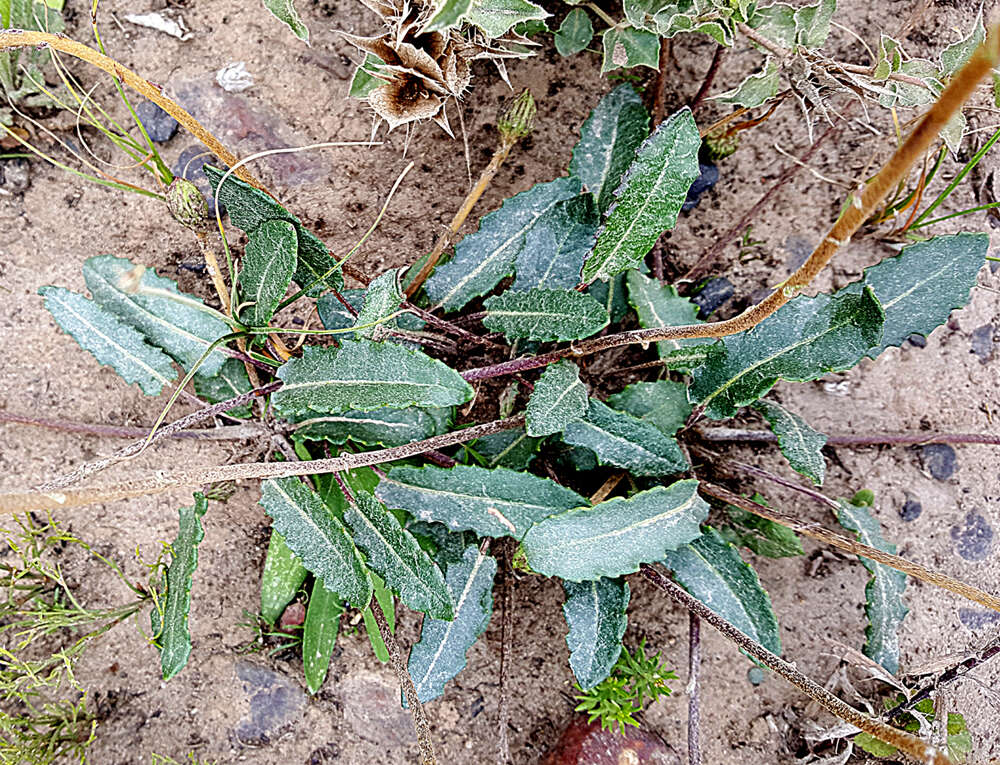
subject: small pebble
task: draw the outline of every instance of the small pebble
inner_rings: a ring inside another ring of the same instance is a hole
[[[28,160],[22,157],[18,157],[0,162],[0,188],[13,195],[25,192],[30,187],[30,165]]]
[[[760,666],[752,666],[747,673],[747,680],[754,686],[759,686],[765,681],[765,672]]]
[[[980,561],[985,559],[989,554],[994,533],[992,528],[984,516],[975,511],[970,511],[966,516],[964,526],[952,526],[950,533],[951,537],[956,543],[956,551],[961,558],[970,561]]]
[[[920,348],[925,348],[927,344],[927,339],[922,335],[914,333],[909,336],[908,341],[912,346]]]
[[[680,765],[681,760],[677,753],[657,735],[628,725],[622,733],[616,728],[602,730],[600,719],[588,724],[586,714],[575,718],[543,761],[543,765]]]
[[[788,236],[785,241],[783,246],[788,255],[785,261],[785,266],[789,273],[796,271],[808,258],[814,249],[813,243],[809,240],[803,237],[793,234]]]
[[[216,81],[219,86],[228,92],[235,93],[243,92],[253,86],[254,82],[253,76],[246,68],[245,62],[240,61],[228,64],[217,72],[216,77]]]
[[[922,513],[922,506],[920,502],[912,498],[908,497],[899,511],[899,515],[903,521],[911,522],[919,518]]]
[[[307,699],[299,684],[284,675],[269,668],[246,660],[240,660],[235,667],[237,678],[241,681],[245,697],[249,702],[249,715],[240,721],[233,733],[241,744],[262,745],[274,739],[282,730],[300,720]]]
[[[967,627],[972,630],[978,630],[996,623],[1000,621],[1000,613],[993,611],[964,607],[959,608],[959,617],[961,622]]]
[[[217,167],[226,167],[213,155],[206,152],[204,146],[197,144],[189,147],[184,150],[171,168],[174,175],[185,178],[195,184],[205,197],[208,205],[210,217],[214,217],[214,197],[211,193],[211,186],[202,169],[207,163]],[[220,205],[220,213],[224,216],[226,212],[224,205]]]
[[[701,290],[691,300],[700,307],[698,318],[706,318],[727,302],[733,296],[735,289],[732,283],[725,277],[718,277],[709,280]]]
[[[971,352],[975,354],[983,365],[988,363],[993,353],[994,347],[993,337],[995,329],[992,324],[986,324],[977,328],[972,332],[971,339]]]
[[[143,101],[136,106],[136,113],[143,127],[152,141],[159,143],[167,143],[177,132],[179,123],[159,106],[151,101]]]
[[[700,175],[693,183],[688,190],[686,199],[682,206],[682,210],[686,212],[691,210],[698,206],[702,194],[715,186],[719,179],[719,172],[717,166],[713,164],[699,162]]]
[[[949,444],[929,444],[921,448],[921,457],[924,467],[934,479],[941,481],[948,480],[955,472],[957,465],[956,453]]]

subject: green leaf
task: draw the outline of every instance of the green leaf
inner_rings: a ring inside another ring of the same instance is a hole
[[[218,373],[210,378],[197,373],[193,379],[195,391],[198,396],[212,403],[223,402],[252,390],[252,385],[247,374],[244,363],[232,358],[227,358]],[[248,403],[228,410],[227,414],[237,417],[250,417],[252,412],[252,405]]]
[[[570,653],[569,663],[580,688],[585,691],[595,686],[607,677],[617,661],[622,649],[622,640],[627,624],[626,610],[629,602],[630,594],[628,585],[623,578],[612,579],[602,578],[596,580],[581,582],[562,581],[566,597],[563,607],[564,616],[569,629],[566,640]]]
[[[384,82],[372,74],[378,71],[379,66],[385,64],[380,58],[368,52],[364,62],[355,69],[349,88],[349,97],[364,100]]]
[[[882,305],[885,316],[881,340],[866,353],[874,359],[888,347],[898,347],[912,334],[928,335],[937,327],[946,322],[952,310],[965,306],[988,251],[989,237],[985,234],[962,234],[941,236],[905,247],[899,255],[885,259],[876,265],[865,269],[863,279],[844,288],[841,293],[860,294],[865,285],[870,287]]]
[[[794,470],[810,479],[816,486],[821,486],[825,476],[825,460],[821,452],[822,447],[826,444],[827,436],[815,430],[799,416],[768,400],[759,400],[752,405],[766,420],[777,437],[779,448]]]
[[[326,678],[339,630],[341,616],[345,610],[339,595],[327,589],[318,577],[313,584],[309,600],[303,629],[302,650],[303,666],[308,692],[313,695],[320,690]]]
[[[517,254],[524,245],[525,236],[546,212],[557,203],[578,195],[581,190],[580,180],[573,178],[560,178],[550,182],[539,184],[504,201],[500,209],[484,216],[477,231],[465,237],[456,245],[454,257],[448,262],[438,266],[424,286],[431,302],[449,311],[461,309],[473,298],[487,293],[512,272]]]
[[[636,151],[649,134],[649,116],[640,98],[630,84],[622,84],[604,97],[590,114],[581,129],[581,137],[574,149],[568,173],[580,179],[585,190],[595,196],[599,212],[605,213],[614,201],[614,193],[635,156]]]
[[[738,546],[746,547],[758,555],[774,558],[795,556],[805,554],[799,538],[795,532],[784,526],[731,505],[727,505],[726,509],[731,526],[721,528],[719,532],[726,540]],[[768,506],[766,500],[759,494],[753,494],[752,501]]]
[[[341,445],[349,440],[362,445],[391,447],[426,439],[438,433],[438,418],[431,411],[415,407],[402,409],[378,409],[368,412],[348,411],[338,415],[326,415],[305,419],[295,424],[294,438],[306,440],[325,440],[333,444]]]
[[[563,432],[563,440],[570,445],[587,448],[595,452],[601,462],[626,469],[638,476],[662,476],[686,470],[688,464],[675,439],[666,435],[652,423],[613,409],[598,401],[591,399],[585,420],[568,423]]]
[[[970,34],[966,37],[952,44],[941,52],[940,57],[943,77],[949,77],[958,71],[968,60],[978,45],[982,43],[986,36],[983,20],[983,10],[981,5],[979,12]]]
[[[482,324],[489,330],[502,333],[511,340],[520,338],[541,341],[573,340],[589,337],[609,324],[610,319],[603,306],[590,296],[574,290],[534,288],[524,292],[509,290],[501,294],[487,298],[484,302],[486,314]]]
[[[358,608],[364,608],[372,596],[372,585],[368,570],[342,522],[333,515],[320,497],[296,478],[268,479],[263,482],[260,503],[273,520],[274,528],[281,534],[288,546],[309,570],[331,590]]]
[[[661,364],[667,369],[675,369],[684,372],[688,372],[698,366],[705,363],[711,355],[713,343],[704,343],[674,350],[661,357]]]
[[[591,43],[594,33],[593,25],[586,11],[580,8],[574,8],[566,16],[554,36],[554,41],[557,52],[564,57],[573,55],[583,50]]]
[[[366,631],[375,656],[381,663],[387,663],[390,658],[370,604],[370,602],[362,611]],[[377,574],[370,572],[374,589],[374,598],[378,603],[386,619],[390,632],[395,633],[395,605],[392,592],[388,590]]]
[[[470,11],[473,0],[434,0],[433,5],[433,12],[430,18],[421,30],[421,34],[433,32],[441,32],[458,27],[461,23],[462,17]]]
[[[899,630],[909,609],[904,604],[902,599],[907,583],[907,574],[859,555],[862,564],[872,575],[866,587],[866,601],[865,612],[869,622],[866,632],[866,642],[863,649],[864,654],[884,667],[888,672],[895,674],[899,669]],[[871,547],[894,554],[897,547],[884,539],[879,522],[871,513],[868,507],[841,499],[837,502],[841,508],[835,513],[839,523],[845,528],[855,533],[859,541]]]
[[[289,360],[276,373],[285,385],[272,395],[272,403],[279,415],[293,417],[312,412],[336,414],[352,410],[367,411],[380,408],[443,407],[463,403],[472,397],[472,389],[459,374],[444,364],[418,351],[409,350],[394,344],[361,340],[343,342],[339,348],[306,347],[303,357]]]
[[[659,62],[660,39],[658,35],[644,30],[625,25],[612,27],[606,30],[603,35],[603,45],[602,74],[618,68],[633,68],[639,66],[644,66],[658,70]]]
[[[777,95],[780,84],[780,69],[773,59],[769,58],[764,63],[761,71],[750,74],[735,88],[712,97],[712,100],[747,108],[754,108],[763,104]]]
[[[287,221],[271,220],[260,225],[249,237],[239,278],[241,303],[240,314],[242,321],[252,327],[267,327],[278,305],[286,293],[296,267],[298,242],[295,228]]]
[[[551,16],[544,9],[526,0],[472,0],[471,6],[464,16],[465,21],[478,27],[490,38],[498,38],[505,34],[515,25],[532,20],[540,20]]]
[[[466,666],[466,653],[487,627],[492,613],[492,585],[497,566],[495,559],[483,553],[474,545],[466,549],[461,563],[450,564],[445,578],[456,611],[454,621],[444,621],[425,616],[419,641],[411,650],[407,667],[415,685],[419,700],[424,703],[441,695],[447,682],[456,676]]]
[[[867,753],[877,757],[889,757],[895,754],[899,750],[894,746],[882,741],[868,733],[862,732],[856,735],[853,739],[853,743]]]
[[[295,597],[309,572],[288,546],[279,532],[272,528],[267,554],[265,560],[260,589],[261,615],[268,624],[273,625],[277,623],[285,609]]]
[[[480,536],[521,538],[533,524],[551,514],[584,504],[586,499],[549,479],[504,468],[490,469],[460,465],[452,468],[424,467],[393,467],[379,484],[375,495],[389,507],[403,509],[419,519],[444,523],[452,530],[473,530]]]
[[[372,281],[365,293],[364,302],[354,323],[360,336],[372,338],[382,334],[387,325],[383,323],[374,326],[364,327],[379,322],[383,322],[399,309],[404,297],[399,285],[399,277],[401,269],[389,269]]]
[[[340,295],[354,310],[353,314],[334,293],[327,293],[319,297],[316,304],[319,317],[325,329],[344,329],[353,327],[364,304],[365,290],[359,289],[347,289],[338,291]],[[353,336],[342,336],[353,340]]]
[[[527,469],[537,455],[541,439],[528,436],[524,428],[503,431],[477,439],[467,444],[468,449],[475,452],[483,459],[485,468],[504,467],[522,471]]]
[[[836,0],[817,0],[816,3],[798,8],[782,3],[774,3],[768,6],[758,7],[751,12],[748,25],[756,30],[764,37],[773,41],[786,48],[793,48],[798,45],[811,49],[821,47],[829,35],[831,18],[836,8]]]
[[[410,520],[407,524],[407,529],[418,541],[422,548],[429,551],[438,565],[446,571],[448,566],[461,561],[465,550],[469,545],[478,544],[478,537],[474,532],[468,531],[455,532],[449,531],[447,526],[440,523]]]
[[[151,611],[151,625],[160,654],[162,678],[168,681],[182,670],[187,663],[191,650],[191,639],[188,625],[191,602],[191,589],[194,575],[198,562],[198,545],[205,536],[200,520],[207,510],[207,500],[203,494],[195,493],[193,506],[180,508],[178,534],[171,547],[171,560],[166,573],[166,590],[162,613],[157,607]]]
[[[687,400],[687,387],[682,383],[666,380],[635,383],[628,386],[620,392],[608,397],[607,404],[612,408],[629,414],[653,425],[666,436],[672,436],[683,426],[691,412],[691,406]]]
[[[511,289],[520,291],[537,287],[556,288],[574,288],[579,282],[584,259],[593,246],[599,224],[599,220],[592,195],[582,194],[557,203],[542,215],[525,236],[525,243],[518,253],[515,262],[516,278]]]
[[[673,227],[691,184],[699,176],[698,153],[701,143],[700,134],[689,109],[685,108],[675,113],[661,123],[637,150],[636,156],[615,195],[616,199],[598,236],[594,251],[585,263],[582,276],[584,282],[608,278],[624,270],[638,266],[663,232]]]
[[[528,401],[526,411],[528,436],[541,437],[562,431],[567,424],[582,419],[588,412],[588,394],[586,388],[579,378],[579,371],[576,365],[566,360],[562,360],[548,366],[539,379]]]
[[[628,289],[629,301],[637,313],[641,328],[656,328],[697,324],[702,323],[697,317],[699,307],[688,299],[680,296],[674,286],[661,284],[658,280],[647,277],[635,270],[628,270],[626,274],[626,282]],[[686,339],[661,341],[657,343],[658,354],[662,358],[669,357],[672,352],[684,347],[711,344],[711,340],[696,338],[684,338]]]
[[[711,347],[707,362],[693,370],[689,399],[704,409],[708,417],[715,419],[733,416],[738,409],[760,398],[780,379],[801,382],[815,379],[830,372],[844,371],[855,365],[866,352],[880,340],[884,314],[872,290],[866,286],[860,295],[841,294],[832,297],[823,293],[814,297],[799,296],[783,306],[774,314],[748,331],[723,338]]]
[[[116,317],[85,297],[60,287],[44,286],[37,291],[44,299],[45,306],[62,330],[68,334],[85,350],[89,352],[103,365],[111,366],[127,383],[137,383],[146,395],[158,395],[177,375],[169,357],[156,348],[148,345],[140,333],[119,321]]]
[[[667,488],[660,486],[636,494],[629,498],[616,497],[591,507],[581,506],[546,518],[532,526],[524,538],[522,548],[531,569],[542,574],[576,582],[593,580],[602,577],[616,577],[637,571],[640,564],[661,560],[666,551],[675,549],[701,535],[699,525],[707,516],[709,507],[697,494],[698,481],[689,479],[675,482]]]
[[[356,491],[353,502],[345,514],[345,521],[354,533],[354,542],[365,555],[367,565],[382,577],[387,587],[398,594],[403,602],[413,610],[427,613],[434,618],[449,620],[455,615],[443,575],[438,567],[420,547],[416,540],[380,502],[364,491]]]
[[[219,202],[227,207],[231,222],[250,236],[265,221],[279,220],[291,223],[295,228],[298,242],[297,265],[293,280],[304,289],[318,279],[323,279],[310,290],[310,295],[324,288],[338,290],[343,287],[343,280],[339,269],[327,274],[337,263],[331,256],[325,244],[303,226],[300,220],[290,213],[267,194],[230,175],[220,190],[219,185],[225,172],[206,164],[203,169]]]
[[[596,280],[587,287],[587,292],[605,307],[611,318],[611,323],[618,323],[624,318],[629,308],[626,296],[625,271],[608,280]]]
[[[280,21],[287,25],[295,36],[304,41],[308,42],[309,34],[308,30],[302,21],[291,0],[263,0],[264,4],[268,11]]]
[[[706,532],[694,541],[667,554],[662,563],[671,570],[680,585],[709,608],[769,650],[780,655],[781,646],[779,629],[768,594],[762,587],[754,569],[743,561],[735,547],[723,539],[715,529],[708,526]]]
[[[197,298],[178,291],[175,281],[157,276],[153,270],[135,266],[130,260],[109,255],[87,258],[83,267],[84,278],[95,302],[144,335],[149,343],[158,346],[189,371],[213,342],[229,332],[227,325]],[[200,374],[212,376],[218,373],[227,358],[217,349],[199,367]],[[127,286],[130,290],[137,280],[137,291],[126,291]]]

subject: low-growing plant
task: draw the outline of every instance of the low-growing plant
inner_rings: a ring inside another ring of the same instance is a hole
[[[843,499],[822,495],[827,437],[768,394],[778,381],[804,382],[847,370],[916,334],[927,335],[966,302],[987,254],[988,236],[970,233],[916,240],[832,294],[805,294],[814,278],[867,221],[873,221],[999,57],[995,31],[966,49],[934,104],[885,166],[851,197],[829,232],[805,263],[762,300],[730,320],[701,321],[696,303],[648,273],[646,261],[661,234],[673,228],[698,170],[703,138],[690,109],[681,109],[654,126],[635,89],[622,84],[600,101],[584,124],[566,174],[534,185],[481,218],[478,230],[452,244],[471,208],[535,117],[531,94],[521,95],[501,118],[495,157],[431,252],[367,280],[345,257],[337,257],[213,138],[206,142],[231,169],[206,168],[217,201],[249,240],[241,256],[222,238],[228,272],[209,261],[221,311],[132,260],[105,254],[85,260],[83,273],[91,298],[55,285],[38,290],[58,325],[96,358],[151,396],[172,388],[169,404],[145,438],[35,490],[0,494],[0,508],[8,512],[74,507],[187,487],[200,489],[181,514],[168,565],[149,590],[151,624],[165,680],[182,671],[192,653],[188,622],[210,486],[239,479],[261,480],[260,503],[274,524],[263,575],[258,642],[264,646],[292,602],[304,599],[301,638],[306,685],[315,693],[325,679],[344,611],[360,611],[378,657],[391,662],[412,711],[424,762],[435,761],[424,703],[441,695],[492,618],[495,585],[509,594],[517,576],[549,576],[562,582],[570,662],[584,711],[624,728],[646,701],[668,692],[660,657],[622,651],[630,593],[626,576],[638,573],[692,613],[692,657],[700,620],[717,628],[755,662],[774,671],[868,736],[926,762],[942,765],[948,758],[914,734],[846,704],[782,659],[777,616],[757,574],[739,549],[770,557],[802,555],[799,533],[858,556],[868,575],[864,655],[889,676],[897,672],[907,574],[1000,610],[998,597],[897,556],[875,518],[871,491]],[[157,472],[121,483],[74,485],[209,416],[247,420],[283,459]],[[792,482],[717,455],[695,425],[730,418],[749,406],[766,421],[787,463],[812,485]],[[716,473],[764,476],[824,504],[848,535],[806,522],[719,485]],[[193,185],[175,180],[166,198],[172,216],[207,242],[211,213]],[[591,356],[626,347],[646,378],[624,386],[588,366]],[[0,49],[45,43],[107,69],[109,61],[77,44],[40,33],[0,33]],[[406,663],[392,630],[395,598],[425,617]],[[324,329],[285,326],[281,311],[299,301],[312,301]],[[190,381],[203,408],[162,427],[168,408]],[[116,75],[195,127],[189,116],[133,73],[115,66]],[[500,592],[505,651],[509,649],[511,597]],[[440,88],[425,117],[438,117],[454,91]],[[484,17],[473,25],[492,40],[504,35]],[[446,61],[455,30],[445,24],[440,52]],[[383,39],[358,43],[387,54]],[[365,286],[345,290],[344,273]]]

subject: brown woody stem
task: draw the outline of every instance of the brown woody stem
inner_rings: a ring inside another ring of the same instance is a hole
[[[940,433],[878,434],[865,435],[839,434],[827,435],[827,445],[834,446],[914,445],[920,445],[940,443],[951,444],[977,444],[1000,445],[1000,435],[967,433]],[[778,438],[771,431],[760,431],[731,428],[711,428],[692,431],[702,440],[711,442],[776,443]]]

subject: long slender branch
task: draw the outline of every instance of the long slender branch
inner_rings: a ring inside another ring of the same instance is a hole
[[[411,712],[421,754],[421,765],[438,765],[430,733],[430,726],[412,679],[402,659],[400,648],[388,624],[377,598],[373,597],[370,604],[373,615]]]
[[[234,155],[197,120],[175,102],[163,95],[159,88],[114,60],[83,44],[63,36],[40,31],[10,29],[0,31],[0,50],[16,48],[30,48],[40,46],[47,46],[82,60],[104,71],[119,81],[123,82],[149,100],[154,102],[187,129],[222,161],[231,167],[238,164],[238,158]],[[239,167],[235,173],[240,179],[261,190],[266,190],[262,183],[243,167]]]
[[[523,415],[466,428],[405,445],[377,451],[344,454],[333,458],[296,462],[271,462],[243,463],[173,471],[161,470],[151,475],[113,484],[60,491],[58,487],[33,491],[0,493],[0,513],[11,513],[75,507],[160,493],[177,487],[193,487],[225,481],[252,480],[330,473],[402,459],[524,425],[525,419]]]
[[[829,530],[815,522],[802,521],[786,513],[760,504],[715,485],[702,482],[699,486],[700,492],[721,500],[759,516],[788,527],[804,535],[859,556],[871,559],[919,579],[967,598],[1000,613],[1000,598],[947,575],[898,556],[861,543],[856,540]],[[840,506],[828,498],[819,495],[824,503],[836,508]],[[817,493],[813,492],[809,495],[816,499]]]
[[[0,410],[0,422],[14,423],[68,432],[72,432],[105,437],[120,438],[145,439],[151,428],[92,424],[51,418],[35,417],[13,413],[6,410]],[[244,424],[202,429],[174,430],[166,435],[172,438],[215,441],[238,440],[252,438],[267,432],[265,429],[251,424]]]
[[[692,610],[689,614],[689,659],[688,666],[689,670],[687,691],[688,697],[688,757],[689,765],[701,765],[702,759],[700,740],[700,723],[699,678],[701,659],[700,634],[700,617]]]
[[[771,669],[837,717],[851,724],[877,738],[892,745],[926,765],[951,765],[946,753],[937,750],[911,734],[892,727],[849,705],[803,674],[792,664],[779,657],[735,627],[648,564],[643,564],[639,570],[643,576],[675,601],[714,627],[748,654]]]
[[[867,435],[833,434],[827,436],[827,445],[836,446],[909,445],[918,445],[942,443],[947,444],[979,444],[1000,445],[1000,435],[967,433],[904,433],[902,434],[871,434]],[[761,431],[732,428],[713,428],[709,429],[696,429],[692,432],[705,441],[715,442],[776,443],[778,438],[771,431]]]

